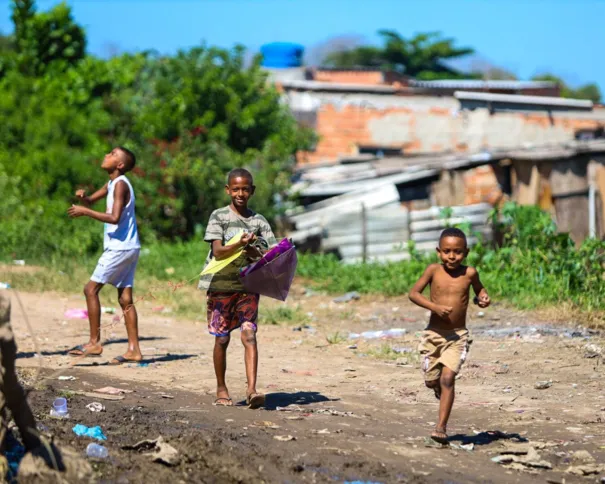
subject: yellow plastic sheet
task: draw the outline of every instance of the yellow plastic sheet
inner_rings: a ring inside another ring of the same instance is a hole
[[[234,254],[224,259],[218,260],[213,257],[207,266],[201,273],[200,275],[214,274],[223,269],[238,258],[243,252],[243,248],[234,253]],[[245,232],[241,231],[228,241],[226,242],[226,246],[235,244],[239,242],[244,234]]]

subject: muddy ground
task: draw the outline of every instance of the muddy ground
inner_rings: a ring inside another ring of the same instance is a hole
[[[29,397],[42,429],[61,446],[72,448],[82,455],[90,440],[72,433],[74,424],[100,425],[108,439],[109,459],[91,462],[97,482],[344,482],[348,481],[395,482],[599,482],[604,475],[599,466],[605,463],[605,401],[602,354],[604,336],[578,327],[573,321],[555,324],[531,313],[518,312],[496,304],[481,315],[471,307],[468,325],[474,337],[469,358],[457,382],[457,398],[450,423],[451,447],[441,448],[428,445],[426,438],[436,422],[438,401],[424,386],[415,349],[428,314],[402,298],[365,297],[339,305],[326,295],[306,295],[299,285],[285,307],[266,299],[260,303],[265,317],[259,326],[259,389],[268,393],[266,409],[250,410],[242,405],[231,408],[213,407],[215,384],[211,356],[213,342],[203,321],[182,320],[148,302],[139,305],[144,365],[106,366],[110,358],[125,351],[125,331],[109,314],[102,317],[108,341],[102,358],[75,361],[65,354],[68,348],[86,341],[88,321],[63,317],[67,308],[85,308],[81,295],[21,294],[34,330],[30,332],[17,304],[13,305],[13,322],[19,345],[19,365],[25,382],[34,387]],[[153,462],[148,455],[121,447],[161,436],[180,453],[180,462],[172,467]],[[244,400],[245,383],[242,346],[234,335],[229,351],[228,385],[236,402]],[[408,332],[400,338],[369,340],[348,338],[349,333],[403,327]],[[129,390],[122,400],[109,401],[81,394],[108,385]],[[48,416],[53,398],[68,395],[71,418],[65,422]],[[85,406],[94,400],[105,404],[106,412],[92,413]],[[40,364],[49,380],[34,379]],[[72,376],[77,379],[63,382],[58,376]],[[548,388],[536,389],[536,383],[545,381]],[[504,454],[504,464],[491,461]]]

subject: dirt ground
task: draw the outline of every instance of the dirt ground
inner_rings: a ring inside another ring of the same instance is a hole
[[[85,308],[83,296],[21,293],[33,330],[32,335],[17,304],[13,300],[13,323],[20,351],[18,363],[25,381],[35,386],[29,397],[44,433],[53,436],[58,445],[75,449],[83,455],[90,439],[76,436],[71,429],[77,423],[102,426],[110,458],[91,462],[97,482],[440,482],[447,483],[494,482],[600,482],[605,464],[605,401],[602,354],[603,336],[572,324],[551,324],[530,313],[521,313],[497,304],[481,313],[472,306],[468,322],[473,338],[470,354],[457,382],[457,397],[449,428],[452,446],[439,448],[426,441],[436,421],[438,402],[424,385],[415,349],[428,315],[402,297],[389,299],[367,296],[345,303],[335,303],[331,296],[307,294],[299,284],[287,302],[289,312],[277,309],[281,303],[263,299],[261,311],[272,316],[259,323],[259,389],[268,393],[266,409],[250,410],[241,404],[232,408],[214,407],[213,338],[207,334],[202,314],[198,321],[180,319],[146,301],[138,305],[144,357],[143,365],[107,366],[108,359],[126,351],[125,329],[112,321],[114,315],[103,315],[104,336],[108,338],[102,358],[73,360],[65,350],[87,340],[88,321],[63,317],[68,308]],[[152,461],[149,455],[122,447],[161,436],[179,452],[179,463],[171,467]],[[229,350],[228,386],[236,402],[244,400],[245,384],[242,344],[234,337]],[[405,327],[406,335],[389,339],[349,339],[349,333]],[[133,391],[111,402],[82,394],[107,385]],[[53,398],[68,395],[71,419],[58,421],[48,415]],[[85,407],[94,400],[103,403],[107,411],[94,414]],[[36,367],[52,379],[34,381]],[[536,382],[548,382],[545,389],[535,389]],[[72,376],[77,379],[63,382],[58,376]],[[503,464],[492,461],[502,455]],[[583,478],[571,472],[591,474]],[[274,315],[287,315],[284,322]]]

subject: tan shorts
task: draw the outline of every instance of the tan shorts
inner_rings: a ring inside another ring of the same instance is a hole
[[[459,373],[468,353],[470,342],[469,337],[469,333],[467,329],[450,330],[442,330],[428,329],[424,331],[422,339],[418,347],[421,357],[421,364],[425,377],[425,381],[433,381],[440,378],[442,367],[445,366],[454,372]]]

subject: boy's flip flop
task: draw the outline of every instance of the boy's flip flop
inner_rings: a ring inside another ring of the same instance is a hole
[[[230,398],[220,397],[222,398],[217,398],[213,403],[214,406],[233,406],[233,402],[231,398]]]
[[[265,399],[266,401],[265,395],[257,393],[253,393],[249,395],[248,396],[246,402],[248,406],[249,409],[257,409],[265,405]]]
[[[102,352],[98,353],[92,353],[87,350],[84,345],[78,345],[68,351],[68,355],[76,357],[82,357],[80,356],[91,357],[97,357],[101,356]]]
[[[445,428],[436,428],[431,435],[431,439],[436,442],[443,445],[449,445],[448,436]]]
[[[123,364],[124,363],[137,363],[140,361],[138,360],[134,360],[128,359],[121,355],[115,357],[107,364],[114,366],[118,366]]]

